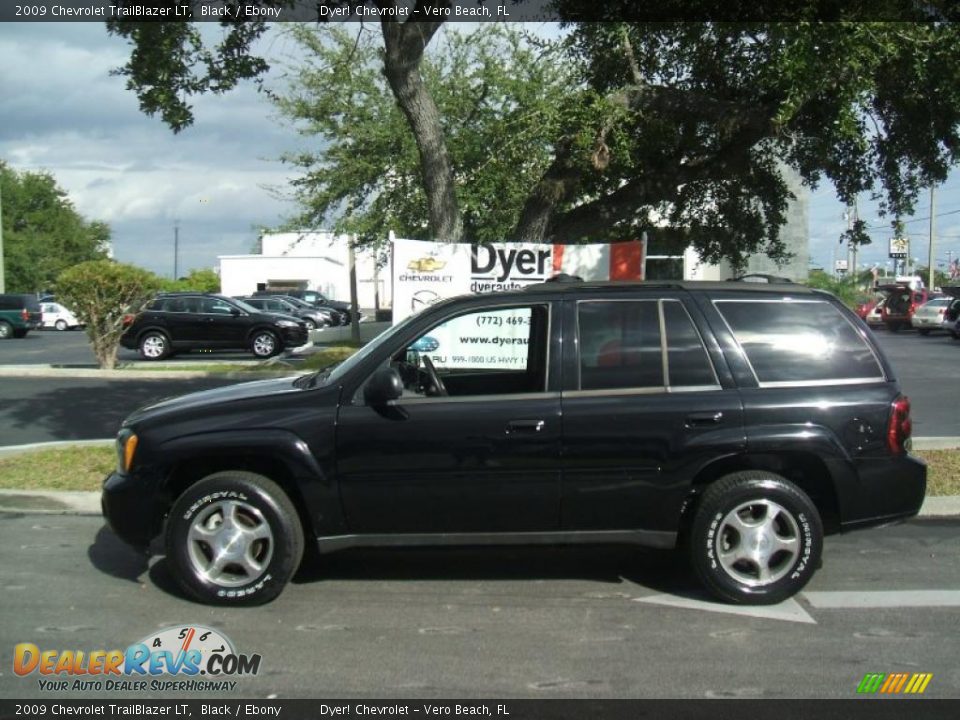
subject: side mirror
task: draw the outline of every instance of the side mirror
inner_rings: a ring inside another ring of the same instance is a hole
[[[364,386],[364,400],[367,405],[376,407],[386,405],[389,401],[401,398],[403,391],[403,384],[400,376],[396,369],[391,367],[377,370]]]
[[[235,317],[240,316],[241,312],[238,308],[234,307],[230,307],[230,314]]]

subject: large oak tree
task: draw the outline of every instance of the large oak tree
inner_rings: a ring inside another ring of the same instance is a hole
[[[726,257],[735,262],[761,248],[775,257],[783,251],[777,235],[789,193],[780,171],[783,162],[812,184],[828,177],[846,202],[863,192],[877,193],[892,216],[908,212],[922,187],[943,180],[957,156],[960,106],[960,28],[949,22],[816,22],[822,1],[792,2],[792,22],[637,22],[571,23],[568,37],[542,60],[561,65],[572,73],[561,107],[566,114],[564,124],[546,123],[539,141],[549,158],[521,194],[509,239],[575,241],[636,236],[653,218],[689,229],[693,243],[707,259]],[[443,241],[477,238],[480,232],[464,221],[463,184],[450,132],[424,71],[440,22],[380,21],[379,68],[416,147],[426,236]],[[218,47],[206,48],[195,25],[110,23],[110,29],[129,38],[134,46],[130,61],[123,69],[147,113],[158,113],[177,131],[193,121],[188,99],[197,92],[225,92],[241,79],[261,77],[268,64],[251,53],[252,42],[266,29],[262,23],[226,23],[227,33]],[[583,3],[572,0],[559,3],[562,15],[577,21]],[[377,6],[393,7],[393,0],[378,0]],[[241,0],[281,5],[280,0]],[[447,4],[424,1],[416,6]]]

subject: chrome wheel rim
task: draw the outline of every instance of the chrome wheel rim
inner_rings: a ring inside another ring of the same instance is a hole
[[[10,326],[5,323],[0,323],[0,338],[4,339],[8,338],[11,334],[11,330]]]
[[[190,525],[188,532],[188,555],[192,568],[197,575],[218,586],[228,588],[243,586],[256,581],[267,571],[274,549],[274,537],[269,524],[258,509],[248,503],[236,500],[224,500],[211,505],[198,513]]]
[[[260,356],[268,356],[274,353],[276,345],[274,338],[270,335],[266,333],[258,335],[254,340],[253,345],[254,353]]]
[[[64,331],[67,329],[67,325],[66,321],[62,320],[58,320],[55,324],[56,329],[60,331]]]
[[[143,340],[142,345],[142,351],[145,357],[152,359],[158,359],[164,354],[166,347],[166,342],[161,336],[155,335],[151,335]]]
[[[800,553],[800,529],[793,515],[782,506],[770,500],[755,500],[740,505],[728,513],[719,525],[715,538],[715,552],[722,568],[735,581],[751,587],[761,587],[775,583],[791,571]]]

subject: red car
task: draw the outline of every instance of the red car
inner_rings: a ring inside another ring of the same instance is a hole
[[[911,320],[917,308],[932,298],[933,294],[926,289],[916,290],[905,284],[883,285],[876,288],[887,295],[881,311],[881,317],[883,322],[890,331],[898,333],[901,329],[911,327]]]

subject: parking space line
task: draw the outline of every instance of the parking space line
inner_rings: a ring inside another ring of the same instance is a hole
[[[812,607],[820,609],[851,609],[874,608],[915,607],[960,607],[960,590],[900,590],[896,591],[812,591],[802,593]]]
[[[713,612],[717,612],[764,619],[812,624],[817,624],[815,620],[792,598],[775,605],[763,606],[745,606],[711,602],[667,594],[660,594],[632,599],[636,602]]]

